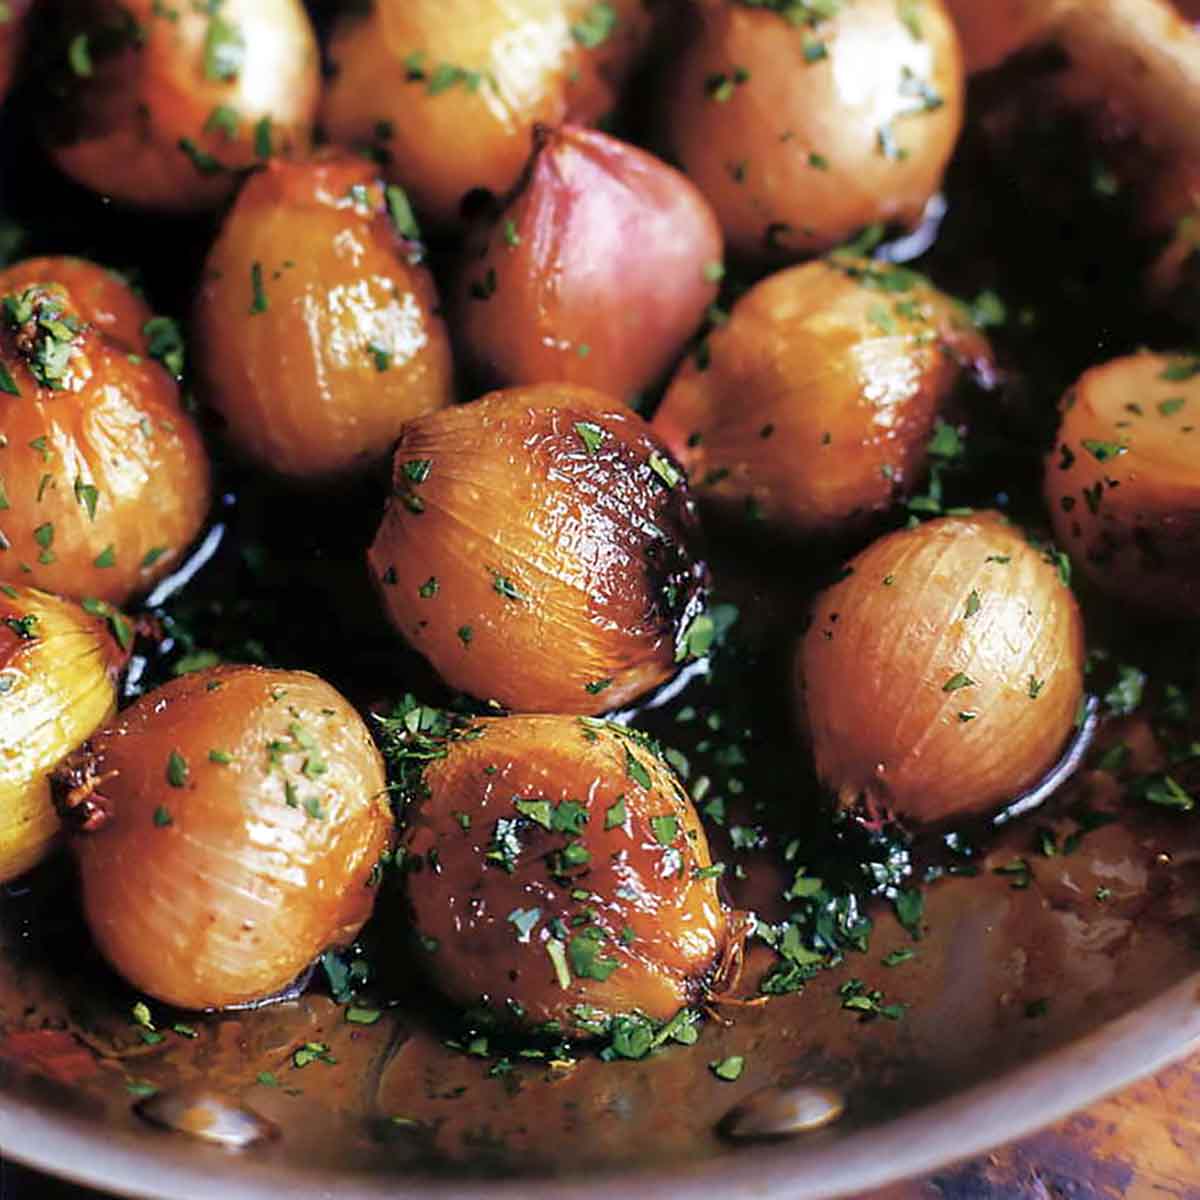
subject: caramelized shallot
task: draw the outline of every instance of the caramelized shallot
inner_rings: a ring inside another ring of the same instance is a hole
[[[795,677],[800,718],[813,747],[818,775],[843,806],[916,824],[933,824],[989,812],[1031,785],[1054,764],[1070,734],[1082,701],[1083,631],[1079,610],[1054,555],[1036,548],[997,512],[944,518],[881,538],[849,563],[844,578],[818,597],[811,625],[796,651]]]
[[[477,190],[503,195],[514,186],[528,157],[532,132],[537,124],[593,123],[615,108],[618,91],[648,39],[651,21],[643,0],[459,0],[376,0],[368,6],[345,6],[334,27],[329,49],[333,72],[324,97],[322,123],[334,141],[353,146],[370,145],[393,179],[408,190],[419,212],[437,225],[450,226],[460,221],[464,199]]]
[[[942,0],[907,5],[891,0],[858,0],[844,4],[733,3],[728,0],[687,0],[682,13],[682,30],[656,106],[667,150],[713,204],[731,249],[749,260],[788,261],[832,248],[875,222],[915,226],[939,186],[962,125],[964,78],[961,50]]]
[[[1200,364],[1193,355],[1172,356],[1146,352],[1111,361],[1086,372],[1064,398],[1058,440],[1046,460],[1044,490],[1057,537],[1079,568],[1100,591],[1166,616],[1200,620]]]
[[[224,666],[186,675],[144,696],[67,760],[51,777],[55,803],[69,830],[79,867],[85,918],[100,953],[135,987],[166,1003],[189,1009],[215,1009],[245,1004],[280,991],[326,947],[351,941],[374,906],[374,869],[390,842],[392,825],[382,762],[360,717],[334,689],[310,673]]]
[[[390,622],[430,661],[448,685],[516,711],[591,714],[619,707],[668,680],[688,654],[688,631],[703,606],[708,571],[697,553],[698,527],[685,476],[640,416],[597,392],[565,384],[510,389],[412,422],[403,431],[394,458],[393,493],[368,556]]]
[[[718,896],[717,878],[700,820],[671,768],[640,735],[621,726],[584,718],[531,716],[477,721],[466,735],[450,740],[424,773],[423,797],[413,802],[404,833],[409,905],[431,974],[442,991],[465,1008],[486,1004],[504,1021],[531,1030],[553,1021],[568,1035],[589,1036],[611,1031],[612,1019],[632,1015],[661,1023],[727,985],[742,927]]]
[[[166,368],[144,357],[147,310],[127,286],[101,268],[77,259],[47,259],[16,264],[0,273],[0,474],[3,480],[0,555],[9,572],[59,594],[121,603],[153,585],[176,565],[207,517],[210,494],[208,458],[197,428],[181,403],[178,386]]]
[[[320,90],[320,58],[316,38],[301,0],[222,0],[218,3],[166,4],[159,0],[59,0],[54,25],[63,34],[64,62],[56,103],[47,106],[44,133],[52,159],[64,172],[83,185],[125,204],[175,213],[202,211],[218,207],[236,187],[239,173],[276,154],[301,154],[309,147]]]
[[[678,371],[652,424],[683,464],[702,503],[725,517],[788,536],[837,536],[859,529],[916,490],[925,476],[930,436],[965,368],[987,369],[991,357],[987,341],[972,325],[965,309],[909,269],[840,254],[769,276],[738,301],[730,317]]]
[[[128,655],[133,629],[121,614],[93,603],[86,609],[31,588],[19,588],[0,584],[0,791],[0,882],[7,882],[42,861],[56,842],[61,828],[51,800],[46,774],[115,713],[117,700],[116,678]]]
[[[275,159],[246,183],[210,252],[196,304],[197,360],[206,398],[225,419],[231,439],[245,455],[275,473],[301,481],[348,475],[385,461],[403,423],[453,401],[453,373],[449,341],[440,316],[436,288],[422,257],[416,229],[403,197],[383,185],[375,168],[363,159],[334,151],[297,164]]]

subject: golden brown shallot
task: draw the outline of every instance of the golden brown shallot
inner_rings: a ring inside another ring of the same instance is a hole
[[[1052,555],[1036,548],[998,513],[939,519],[880,539],[850,561],[844,578],[821,595],[795,660],[799,715],[813,746],[818,774],[844,807],[891,815],[913,824],[934,824],[984,813],[1015,797],[1043,776],[1058,759],[1082,701],[1083,631],[1079,608]]]
[[[391,497],[368,558],[390,621],[451,686],[517,711],[590,714],[619,707],[669,679],[687,654],[687,632],[703,606],[707,571],[697,555],[698,526],[684,475],[640,416],[599,393],[566,384],[505,390],[413,422],[404,429],[396,451]]]
[[[987,341],[972,325],[965,309],[906,268],[839,255],[771,275],[738,301],[730,317],[680,366],[652,425],[684,465],[701,502],[726,517],[788,536],[839,535],[861,527],[916,489],[924,478],[930,434],[965,366],[985,366],[991,358]]]
[[[274,160],[245,184],[209,255],[196,305],[197,361],[205,397],[224,417],[232,440],[244,454],[270,470],[293,479],[310,480],[351,474],[385,460],[404,422],[452,402],[453,372],[448,336],[438,312],[438,299],[403,195],[383,185],[374,166],[362,159],[334,150],[304,162]]]
[[[2,483],[0,562],[13,575],[60,594],[122,603],[172,570],[207,517],[210,494],[208,458],[198,431],[182,405],[176,381],[162,365],[145,357],[144,316],[148,311],[126,286],[99,267],[76,259],[37,259],[0,271],[0,476]]]
[[[115,969],[137,988],[166,1003],[193,1009],[221,1008],[262,999],[284,988],[326,947],[351,941],[373,908],[373,870],[390,843],[392,824],[381,758],[359,716],[335,690],[312,674],[247,667],[221,667],[183,676],[144,696],[67,760],[53,775],[54,801],[70,830],[81,877],[84,913],[96,945]]]
[[[34,866],[45,857],[58,839],[60,824],[51,802],[47,774],[115,713],[117,701],[116,677],[128,654],[132,629],[122,615],[91,602],[86,609],[34,589],[0,584],[0,882],[6,882]]]
[[[219,4],[162,3],[156,0],[85,0],[60,4],[54,20],[66,48],[62,95],[46,112],[44,135],[55,164],[79,183],[128,205],[172,212],[202,211],[219,206],[237,186],[238,173],[275,154],[301,153],[309,147],[320,88],[320,62],[316,38],[301,0],[224,0]]]
[[[781,6],[741,3],[736,0],[690,0],[684,9],[680,49],[673,55],[657,105],[667,149],[714,206],[731,249],[748,258],[780,262],[827,250],[872,223],[916,225],[940,183],[963,123],[964,73],[958,39],[941,0],[911,4],[888,0],[859,0],[841,5],[806,5],[787,13]]]
[[[366,12],[346,10],[335,26],[330,45],[334,74],[325,93],[322,123],[334,140],[347,145],[370,145],[387,166],[392,178],[407,189],[421,215],[442,226],[458,223],[464,199],[479,189],[503,196],[516,183],[529,155],[534,126],[594,122],[615,107],[618,90],[648,38],[650,18],[641,0],[619,0],[599,5],[590,0],[376,0]]]
[[[722,987],[739,958],[741,928],[718,896],[717,879],[699,818],[669,766],[636,733],[598,720],[551,716],[528,716],[480,721],[425,770],[425,798],[415,801],[403,837],[410,908],[436,986],[464,1007],[490,1006],[504,1020],[528,1029],[554,1021],[566,1035],[603,1034],[611,1018],[633,1014],[661,1023]]]
[[[1184,618],[1200,618],[1200,363],[1191,355],[1174,356],[1144,352],[1089,369],[1064,398],[1058,439],[1045,464],[1045,494],[1058,541],[1098,589],[1151,611]]]

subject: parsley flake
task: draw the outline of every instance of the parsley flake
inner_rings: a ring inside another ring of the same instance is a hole
[[[963,672],[958,672],[951,676],[942,686],[942,690],[947,693],[951,693],[969,687],[977,686],[977,682]]]
[[[189,766],[184,756],[176,750],[172,750],[168,757],[166,772],[167,783],[174,788],[183,788],[187,785],[189,778]]]
[[[581,20],[570,26],[570,32],[573,39],[586,49],[596,49],[610,38],[618,25],[618,14],[613,5],[606,2],[592,4]]]
[[[718,1060],[714,1060],[709,1063],[709,1068],[718,1079],[728,1082],[736,1082],[744,1072],[745,1061],[744,1056],[735,1055]]]
[[[252,299],[249,311],[250,315],[257,315],[268,311],[269,303],[263,284],[263,270],[260,262],[256,261],[251,265],[251,277]]]
[[[651,818],[650,825],[655,838],[660,845],[669,846],[676,840],[679,834],[679,823],[676,815],[668,814]]]

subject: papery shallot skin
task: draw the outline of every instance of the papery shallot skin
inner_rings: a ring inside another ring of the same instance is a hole
[[[785,262],[831,249],[872,223],[914,226],[939,187],[963,123],[964,70],[957,36],[941,0],[926,0],[916,14],[894,0],[864,0],[812,9],[797,22],[777,7],[730,0],[688,0],[655,103],[665,153],[695,182],[715,208],[732,253],[752,261]]]
[[[594,1035],[614,1015],[638,1013],[658,1022],[720,990],[740,951],[740,926],[721,899],[701,822],[671,768],[629,730],[597,720],[535,715],[479,721],[424,772],[426,796],[411,803],[403,836],[409,906],[430,975],[438,988],[463,1008],[489,1007],[508,1023],[535,1030],[552,1021],[567,1035]]]
[[[58,0],[53,25],[61,35],[64,62],[57,78],[57,102],[47,106],[42,132],[49,154],[58,167],[77,182],[126,206],[179,214],[215,210],[235,190],[241,173],[271,156],[301,154],[310,146],[320,90],[320,55],[315,35],[301,0],[222,0],[221,4],[163,3],[159,0]]]
[[[0,472],[6,501],[0,514],[0,569],[42,588],[74,598],[97,598],[117,605],[146,590],[176,567],[208,515],[210,499],[209,461],[199,431],[183,406],[176,381],[162,365],[146,357],[145,306],[126,285],[101,268],[78,259],[43,258],[16,264],[0,272],[0,423]]]
[[[565,382],[596,388],[621,399],[632,399],[656,382],[673,363],[715,299],[723,271],[723,242],[716,218],[706,200],[686,177],[646,152],[595,130],[567,126],[543,132],[523,183],[462,262],[456,296],[457,332],[476,370],[493,386]]]
[[[652,425],[684,465],[702,506],[747,529],[792,538],[840,538],[863,529],[923,484],[931,434],[960,380],[969,373],[990,371],[991,350],[963,307],[911,270],[840,254],[770,275],[738,300],[730,315],[678,369]]]
[[[1141,352],[1089,369],[1063,398],[1058,439],[1045,461],[1044,491],[1057,539],[1090,583],[1114,599],[1136,605],[1147,614],[1200,620],[1200,376],[1194,356]]]
[[[230,666],[188,674],[141,698],[67,760],[53,775],[54,800],[69,830],[81,880],[84,915],[98,950],[134,987],[163,1002],[189,1009],[218,1009],[263,1000],[286,986],[327,947],[351,941],[373,908],[375,867],[392,839],[392,821],[382,760],[361,718],[332,687],[308,673]]]
[[[982,512],[971,516],[943,518],[883,537],[849,562],[842,580],[820,595],[795,657],[796,702],[801,726],[812,744],[818,775],[843,807],[891,816],[913,825],[934,825],[983,814],[1000,806],[1039,780],[1056,763],[1072,730],[1083,695],[1083,627],[1080,611],[1053,555],[1034,546],[997,512]]]
[[[437,226],[454,227],[461,222],[464,201],[477,190],[503,196],[517,183],[530,153],[534,127],[566,122],[593,123],[614,109],[622,87],[650,37],[650,16],[642,0],[616,0],[600,7],[591,0],[376,0],[367,12],[345,12],[336,23],[329,48],[333,71],[323,102],[322,123],[333,141],[350,146],[370,145],[396,181],[406,188],[421,216]]]
[[[432,664],[447,685],[515,711],[591,714],[619,707],[671,678],[684,656],[685,633],[703,605],[708,573],[699,553],[699,527],[684,476],[640,416],[602,394],[570,385],[543,385],[492,393],[478,401],[413,421],[402,433],[394,458],[393,491],[369,554],[370,567],[391,624]]]
[[[196,357],[203,398],[221,414],[232,443],[255,464],[293,481],[319,483],[359,474],[385,462],[404,422],[453,402],[454,374],[448,335],[441,317],[436,287],[407,212],[401,230],[389,211],[389,196],[374,164],[333,148],[302,162],[273,161],[247,181],[208,256],[195,307]]]

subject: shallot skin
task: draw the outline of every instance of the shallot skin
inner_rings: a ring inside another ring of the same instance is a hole
[[[685,478],[640,416],[600,393],[565,384],[510,389],[412,422],[403,430],[394,458],[393,493],[367,557],[390,622],[450,686],[516,711],[590,714],[617,708],[663,683],[675,673],[686,628],[703,606],[708,574],[699,552],[699,528]]]
[[[360,717],[334,689],[313,675],[251,667],[220,667],[184,676],[142,697],[68,759],[52,778],[56,805],[69,828],[80,874],[85,918],[100,953],[135,987],[164,1002],[188,1009],[217,1009],[262,999],[285,987],[326,947],[350,941],[373,909],[373,870],[393,836],[383,763]]]
[[[680,364],[652,425],[685,466],[701,504],[729,521],[792,538],[839,537],[860,530],[917,488],[924,478],[930,434],[968,366],[986,370],[991,356],[987,340],[973,327],[965,309],[912,271],[841,254],[769,275],[736,303],[728,320],[710,334],[703,347]]]
[[[939,186],[963,123],[964,72],[958,39],[941,0],[922,3],[918,21],[907,20],[896,0],[856,0],[831,14],[794,22],[773,6],[741,4],[726,0],[688,0],[681,15],[683,27],[656,103],[665,151],[696,183],[715,208],[731,250],[747,260],[782,262],[829,250],[872,223],[915,225]]]
[[[144,357],[143,306],[122,283],[95,266],[76,259],[38,259],[0,271],[0,362],[6,373],[0,393],[0,421],[6,438],[0,448],[0,471],[7,502],[0,516],[6,569],[38,587],[74,598],[94,597],[119,605],[171,571],[205,522],[210,502],[209,462],[199,431],[182,405],[176,382],[160,364]]]
[[[998,513],[942,518],[880,539],[848,563],[845,577],[818,597],[811,624],[795,652],[795,686],[800,722],[812,744],[818,776],[845,808],[863,807],[919,826],[986,814],[1039,780],[1059,757],[1081,704],[1084,648],[1081,614],[1051,555],[1037,549]]]
[[[516,183],[530,154],[535,126],[594,122],[615,108],[620,89],[649,38],[650,17],[642,0],[617,0],[603,7],[604,22],[597,26],[593,0],[376,0],[367,12],[346,12],[337,22],[328,48],[334,71],[325,93],[321,122],[335,143],[373,146],[394,180],[406,188],[419,212],[437,226],[458,226],[464,199],[477,190],[504,196]]]
[[[468,253],[461,268],[456,300],[457,332],[478,370],[492,386],[568,382],[595,388],[629,400],[656,382],[673,363],[717,295],[723,260],[722,234],[709,204],[687,178],[646,152],[594,130],[567,126],[545,134],[520,189],[489,228],[481,252]]]
[[[384,187],[373,164],[340,151],[326,151],[305,162],[272,161],[246,183],[209,254],[195,308],[196,356],[204,397],[224,418],[229,436],[243,454],[270,471],[296,481],[320,481],[357,474],[385,460],[404,422],[453,402],[453,362],[435,285],[416,241],[403,235],[389,216]]]
[[[1193,357],[1143,352],[1091,368],[1067,393],[1061,405],[1062,419],[1056,442],[1045,463],[1044,491],[1057,539],[1095,588],[1120,601],[1130,602],[1149,614],[1200,620],[1200,384]]]
[[[315,34],[300,0],[222,0],[221,5],[163,4],[156,0],[87,0],[81,3],[60,3],[56,22],[66,44],[88,46],[86,70],[76,61],[62,71],[63,96],[48,112],[43,131],[49,154],[61,170],[81,184],[126,205],[172,213],[200,212],[217,208],[236,188],[239,173],[273,154],[301,154],[309,148],[320,90],[320,57]]]
[[[721,986],[721,972],[735,962],[736,924],[720,898],[701,821],[671,769],[629,731],[595,720],[535,715],[481,721],[425,771],[426,799],[413,801],[403,836],[410,908],[429,971],[440,989],[462,1007],[487,1006],[526,1029],[557,1021],[563,1032],[587,1035],[609,1016],[635,1012],[662,1022]]]

